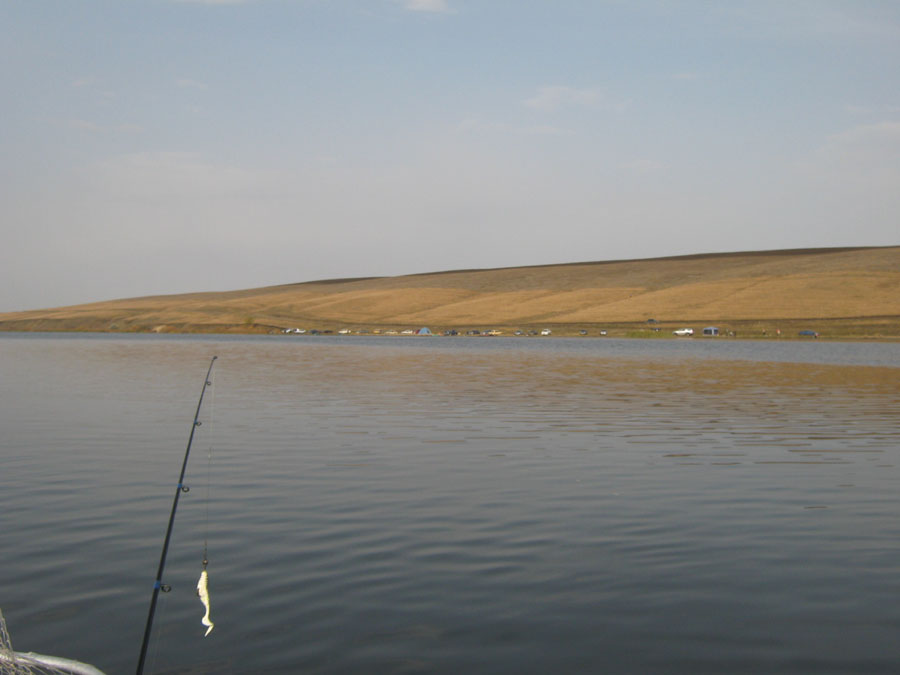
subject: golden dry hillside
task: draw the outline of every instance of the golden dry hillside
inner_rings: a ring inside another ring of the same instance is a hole
[[[754,333],[785,326],[832,327],[834,332],[850,335],[900,336],[900,247],[819,249],[697,255],[643,260],[596,262],[514,268],[459,271],[392,277],[319,281],[239,291],[146,297],[43,310],[0,314],[0,330],[178,331],[191,332],[267,332],[289,327],[330,330],[346,327],[366,330],[426,326],[437,329],[554,327],[554,333],[606,326],[621,331],[644,325],[652,317],[662,326],[720,323]]]

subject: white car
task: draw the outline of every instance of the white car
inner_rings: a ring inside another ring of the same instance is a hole
[[[692,336],[694,332],[692,328],[684,328],[673,331],[673,334],[677,336]]]
[[[552,331],[549,329],[544,328],[540,333],[543,336],[547,336],[551,335]]]

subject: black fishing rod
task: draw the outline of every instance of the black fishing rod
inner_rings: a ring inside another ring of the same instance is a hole
[[[217,356],[213,356],[207,373],[198,403],[179,478],[176,488],[171,511],[153,591],[138,664],[136,671],[137,675],[142,675],[151,633],[156,606],[159,593],[163,586],[161,582],[180,494],[189,490],[183,485],[184,477],[195,430],[201,424],[198,420],[206,388],[211,385],[210,375]]]

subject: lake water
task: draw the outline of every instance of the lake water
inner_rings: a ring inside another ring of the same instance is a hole
[[[896,673],[900,663],[900,449],[900,344],[702,340],[103,336],[5,334],[0,336],[0,598],[15,648],[77,658],[113,674],[134,672],[169,511],[208,360],[218,355],[195,437],[164,578],[173,591],[160,596],[147,673]],[[214,632],[203,639],[202,606],[194,594],[207,537]]]

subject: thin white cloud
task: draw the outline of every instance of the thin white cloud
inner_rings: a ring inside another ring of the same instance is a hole
[[[219,5],[234,5],[245,4],[253,0],[172,0],[175,2],[187,4]]]
[[[86,120],[78,119],[70,119],[62,123],[68,128],[80,131],[95,132],[99,132],[102,128],[95,123]]]
[[[878,244],[895,244],[897,240],[896,213],[900,212],[900,122],[889,121],[855,126],[826,138],[818,149],[785,168],[784,176],[777,181],[779,189],[773,192],[769,212],[780,213],[782,222],[815,224],[817,236],[837,241]]]
[[[101,82],[93,76],[89,76],[76,79],[70,82],[70,87],[75,90],[81,90],[95,96],[102,101],[108,101],[117,98],[116,92],[108,89],[101,89]]]
[[[525,100],[524,105],[532,109],[547,112],[552,112],[575,107],[587,107],[611,110],[622,111],[627,107],[627,101],[620,101],[616,102],[609,100],[601,90],[596,88],[577,88],[559,85],[540,87],[534,96]]]
[[[97,134],[110,132],[117,133],[140,133],[144,132],[144,128],[139,125],[127,123],[111,126],[102,125],[88,120],[73,118],[74,119],[58,120],[55,123],[62,127],[81,132],[97,133]]]
[[[897,150],[900,145],[900,122],[894,121],[871,124],[861,125],[831,136],[829,140],[829,146],[835,148],[875,148],[893,152]]]
[[[865,185],[867,190],[875,192],[891,192],[900,196],[900,122],[891,121],[857,126],[831,136],[816,155],[814,167],[809,168],[810,172],[819,172],[823,175],[831,176],[833,181],[843,186],[856,185]]]
[[[807,0],[795,6],[797,23],[811,33],[828,37],[838,36],[862,39],[884,38],[895,39],[900,36],[900,25],[895,7],[891,7],[892,3],[863,3],[833,2],[823,3],[819,0]],[[788,10],[790,3],[777,3],[782,10]]]
[[[527,107],[544,111],[553,111],[577,105],[596,105],[600,100],[600,92],[595,89],[579,89],[566,86],[544,86],[539,88],[536,94],[524,102]]]
[[[188,78],[178,78],[175,83],[177,87],[187,89],[197,89],[204,90],[208,88],[208,85],[206,83]]]
[[[638,174],[646,174],[658,171],[665,168],[665,164],[657,160],[647,159],[637,159],[623,165],[625,169]]]
[[[445,0],[403,0],[403,6],[408,10],[421,12],[444,13],[451,13],[452,11]]]
[[[146,130],[143,126],[135,124],[126,123],[115,126],[114,130],[121,133],[142,133]]]
[[[226,195],[253,194],[264,188],[265,179],[259,174],[239,167],[210,162],[198,154],[186,152],[158,151],[126,154],[114,157],[85,169],[84,175],[88,181],[124,198],[136,199],[151,198],[185,198],[194,200]]]
[[[900,105],[879,105],[873,106],[849,104],[845,106],[846,112],[856,115],[895,115],[900,113]]]
[[[461,122],[458,126],[459,131],[480,133],[487,132],[494,132],[498,133],[531,136],[555,136],[568,135],[573,132],[559,127],[548,125],[515,125],[493,122],[487,122],[473,118],[469,118]]]
[[[803,37],[860,40],[884,39],[895,40],[900,34],[900,23],[896,9],[896,3],[877,3],[847,2],[843,0],[795,0],[791,3],[780,0],[760,0],[752,3],[715,3],[710,5],[710,10],[727,21],[729,25],[742,32],[792,39]]]

